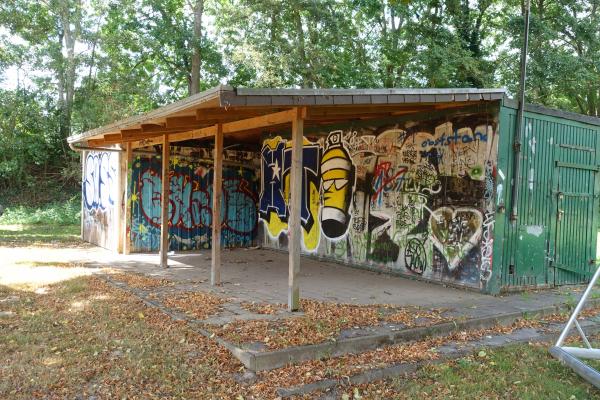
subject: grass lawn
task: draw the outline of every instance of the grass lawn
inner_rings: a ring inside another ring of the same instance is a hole
[[[599,399],[600,394],[597,390],[552,358],[547,350],[548,344],[520,344],[492,350],[486,349],[478,354],[442,364],[429,366],[422,369],[408,379],[398,379],[358,386],[359,393],[365,398],[384,399],[388,398],[441,399],[548,399]],[[349,397],[353,397],[353,390],[347,390]]]
[[[34,225],[14,224],[9,225],[0,225],[0,246],[7,246],[11,247],[20,246],[77,246],[82,244],[80,237],[80,225],[48,225],[38,224]]]
[[[81,244],[80,237],[79,213],[80,203],[79,198],[75,197],[65,202],[52,203],[42,207],[8,206],[0,218],[0,246],[72,246]]]

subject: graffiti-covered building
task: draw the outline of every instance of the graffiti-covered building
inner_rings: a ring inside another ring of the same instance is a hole
[[[585,282],[593,271],[590,261],[596,258],[600,129],[600,119],[526,105],[523,129],[516,135],[517,105],[498,89],[468,89],[278,90],[242,89],[220,86],[141,116],[137,116],[69,138],[72,148],[83,153],[82,238],[104,247],[124,252],[160,252],[166,267],[168,250],[213,249],[213,279],[219,281],[219,250],[224,247],[261,247],[290,253],[290,275],[297,273],[301,254],[363,268],[497,293],[502,290]],[[290,278],[290,303],[296,300],[297,289]]]

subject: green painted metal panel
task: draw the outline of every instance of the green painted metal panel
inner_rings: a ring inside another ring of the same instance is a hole
[[[515,256],[515,263],[519,268],[519,272],[524,276],[528,277],[538,283],[546,281],[546,234],[547,228],[542,225],[520,225],[518,231],[518,250]]]
[[[546,285],[557,285],[587,282],[592,267],[589,261],[595,258],[599,207],[598,203],[600,166],[598,155],[600,151],[600,127],[544,114],[526,112],[521,151],[521,173],[516,182],[520,188],[517,221],[510,221],[514,152],[512,144],[516,122],[516,109],[501,106],[500,119],[500,144],[498,158],[498,168],[504,172],[507,184],[500,200],[506,207],[506,211],[496,217],[494,268],[500,271],[499,285],[504,289]]]

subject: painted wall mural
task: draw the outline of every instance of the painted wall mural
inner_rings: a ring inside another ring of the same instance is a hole
[[[211,245],[212,235],[212,192],[213,170],[209,160],[212,156],[208,150],[200,149],[195,151],[171,156],[169,215],[170,250],[208,249]],[[258,215],[257,210],[257,194],[258,178],[253,163],[257,158],[255,153],[228,150],[224,154],[222,210],[220,221],[222,227],[221,242],[224,247],[241,247],[254,245],[256,239]],[[132,221],[129,229],[133,251],[157,251],[160,246],[161,204],[161,156],[137,156],[133,161],[131,195],[129,200],[132,208]]]
[[[422,276],[428,279],[447,281],[482,288],[491,277],[493,240],[497,115],[488,113],[464,113],[422,121],[401,122],[389,121],[328,131],[304,139],[303,156],[303,181],[301,218],[303,230],[303,251],[317,256]],[[289,173],[291,165],[291,143],[277,135],[264,140],[261,155],[261,183],[259,203],[259,218],[264,231],[264,245],[284,249],[287,245],[287,227],[289,191]]]
[[[83,239],[91,243],[110,249],[116,249],[118,237],[111,235],[117,225],[118,186],[119,160],[117,153],[92,151],[84,154],[84,161],[82,183],[82,197],[83,207],[82,211],[83,229]]]

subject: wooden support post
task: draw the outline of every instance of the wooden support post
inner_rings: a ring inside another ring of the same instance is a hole
[[[131,209],[132,205],[130,201],[131,197],[130,189],[131,185],[131,179],[133,156],[133,148],[131,143],[127,143],[125,149],[125,153],[121,155],[124,159],[124,169],[121,174],[125,174],[121,177],[123,183],[122,204],[122,221],[123,229],[122,227],[123,241],[123,254],[130,254],[131,244],[131,238],[130,234],[131,224]]]
[[[81,207],[80,220],[80,237],[83,242],[85,240],[84,229],[84,220],[85,200],[83,191],[84,185],[83,183],[85,179],[87,158],[87,151],[82,151],[81,153],[82,177],[81,183],[82,185]]]
[[[125,185],[126,180],[125,176],[126,172],[125,162],[126,164],[126,156],[124,152],[117,153],[119,169],[116,181],[118,192],[118,196],[121,200],[121,202],[116,204],[115,211],[115,217],[117,225],[117,229],[114,233],[116,236],[117,248],[117,252],[121,254],[124,252],[124,222],[125,218],[124,211]]]
[[[162,161],[162,178],[161,201],[161,227],[160,250],[160,266],[164,268],[168,268],[168,259],[167,255],[169,250],[169,202],[170,184],[169,168],[170,162],[170,146],[168,133],[163,136]]]
[[[304,123],[303,116],[298,107],[295,116],[292,121],[292,155],[290,184],[289,215],[288,224],[289,238],[288,242],[289,258],[288,297],[288,311],[297,311],[299,308],[299,287],[300,257],[301,244],[302,236],[300,215],[301,211],[302,181],[302,173],[303,127]]]
[[[223,134],[222,125],[218,124],[216,129],[214,150],[213,159],[214,157],[213,177],[213,193],[212,216],[212,238],[211,277],[211,285],[217,285],[221,283],[221,259],[220,255],[221,241],[221,211],[222,189],[223,146]]]

